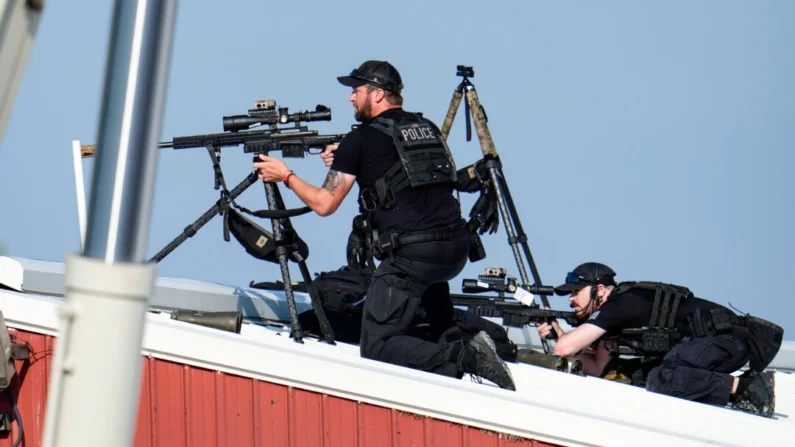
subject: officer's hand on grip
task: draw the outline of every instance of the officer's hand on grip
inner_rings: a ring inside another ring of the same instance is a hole
[[[265,182],[274,182],[283,181],[286,174],[290,172],[285,163],[278,158],[266,156],[262,154],[259,154],[259,161],[252,164],[253,168],[258,170],[258,177]]]
[[[326,166],[329,167],[332,165],[334,157],[334,152],[338,148],[339,144],[333,144],[326,146],[325,151],[319,155]]]
[[[551,334],[555,334],[552,336],[557,339],[563,334],[563,332],[556,320],[553,319],[551,323],[543,323],[538,325],[537,330],[542,340],[549,338]]]

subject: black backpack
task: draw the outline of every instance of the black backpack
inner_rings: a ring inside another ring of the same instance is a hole
[[[361,273],[355,272],[346,266],[337,270],[320,273],[312,282],[329,323],[334,330],[336,342],[358,343],[360,339],[363,302],[372,277],[366,270]],[[321,332],[317,316],[312,308],[299,314],[298,317],[303,333],[321,336]],[[271,290],[284,290],[282,281],[268,282],[252,283],[249,287]],[[292,284],[292,290],[306,292],[306,285],[302,282]]]

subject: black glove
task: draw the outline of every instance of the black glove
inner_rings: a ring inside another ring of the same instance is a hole
[[[359,272],[365,264],[367,253],[367,249],[366,242],[362,235],[355,231],[352,231],[349,236],[346,249],[347,264],[350,269],[355,272]]]
[[[481,189],[490,185],[489,174],[486,164],[483,160],[479,160],[471,165],[462,168],[457,171],[457,180],[454,187],[456,191],[463,192],[473,193]],[[497,157],[497,167],[500,168],[499,160]]]
[[[477,163],[462,168],[457,171],[457,180],[454,187],[456,191],[463,192],[474,193],[487,185],[488,178],[488,174],[483,163]]]
[[[480,196],[473,206],[469,214],[470,218],[474,218],[481,223],[477,231],[482,235],[488,231],[490,234],[497,233],[499,226],[499,214],[497,198],[493,188],[482,188]]]
[[[348,267],[353,271],[359,273],[370,270],[371,274],[375,269],[375,264],[372,252],[367,241],[367,223],[362,215],[358,215],[353,220],[352,230],[349,236],[346,249],[346,255]]]

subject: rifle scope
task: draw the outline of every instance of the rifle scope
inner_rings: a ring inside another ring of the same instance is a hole
[[[479,293],[487,291],[510,292],[515,292],[516,289],[510,285],[495,284],[484,281],[471,279],[464,279],[462,282],[462,291],[465,293]],[[554,287],[541,285],[531,285],[522,287],[529,292],[536,295],[554,295]]]
[[[462,284],[462,291],[465,293],[478,293],[488,291],[515,292],[515,285],[493,284],[495,283],[472,279],[463,279]]]
[[[544,295],[549,296],[554,294],[554,286],[533,285],[522,287],[529,292],[535,295]]]
[[[315,111],[301,111],[290,114],[287,108],[279,108],[278,110],[260,109],[250,109],[248,115],[223,116],[223,127],[224,131],[235,132],[246,129],[267,125],[307,122],[310,121],[330,121],[332,118],[330,109],[323,105],[317,105]]]

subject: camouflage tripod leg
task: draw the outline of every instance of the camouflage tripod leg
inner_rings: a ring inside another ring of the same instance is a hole
[[[455,118],[456,114],[463,96],[462,92],[458,88],[453,94],[449,108],[441,129],[442,138],[446,140],[448,136]]]
[[[497,152],[487,124],[486,118],[480,103],[476,92],[474,86],[468,85],[466,88],[466,97],[472,116],[478,137],[484,157],[486,156],[497,157]]]

